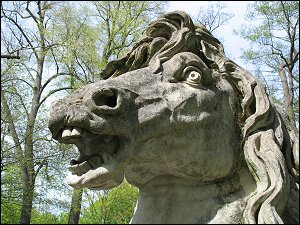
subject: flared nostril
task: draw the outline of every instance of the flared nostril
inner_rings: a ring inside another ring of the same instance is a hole
[[[102,90],[96,93],[93,97],[94,103],[95,101],[96,106],[107,106],[113,108],[117,106],[117,94],[113,93],[115,92],[109,89],[102,89]]]

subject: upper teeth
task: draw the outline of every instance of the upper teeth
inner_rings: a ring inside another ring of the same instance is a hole
[[[77,127],[67,127],[63,129],[62,134],[62,139],[67,139],[71,137],[81,137],[83,132],[83,130],[81,128]]]

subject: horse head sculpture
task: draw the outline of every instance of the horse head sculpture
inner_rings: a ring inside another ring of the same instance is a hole
[[[55,104],[48,123],[54,139],[62,143],[75,144],[79,151],[79,158],[71,160],[67,180],[73,188],[110,189],[122,183],[124,178],[131,184],[139,188],[139,198],[131,223],[299,223],[299,145],[298,134],[280,108],[272,103],[265,91],[264,85],[247,71],[226,57],[221,43],[204,26],[195,26],[189,16],[181,11],[175,11],[161,16],[146,28],[142,37],[124,57],[110,62],[101,73],[102,80],[82,87]]]

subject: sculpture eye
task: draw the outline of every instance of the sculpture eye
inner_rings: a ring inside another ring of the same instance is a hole
[[[202,81],[202,73],[199,68],[198,68],[194,66],[189,66],[185,68],[182,73],[182,80],[186,83],[190,85],[195,87],[199,87]]]
[[[201,80],[201,74],[199,72],[195,71],[190,71],[187,77],[186,82],[190,84],[200,84]]]

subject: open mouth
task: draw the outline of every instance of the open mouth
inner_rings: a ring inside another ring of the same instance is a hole
[[[75,144],[79,151],[79,155],[76,159],[72,159],[68,168],[72,175],[82,176],[91,170],[94,170],[104,165],[108,165],[113,162],[120,147],[120,139],[118,136],[112,135],[99,134],[91,132],[85,129],[78,127],[64,127],[60,132],[59,142],[69,144]]]

